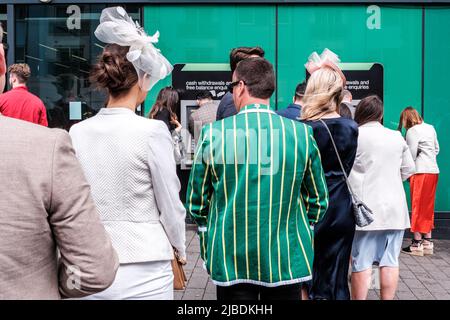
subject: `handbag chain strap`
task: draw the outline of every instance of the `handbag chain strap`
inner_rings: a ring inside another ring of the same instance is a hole
[[[318,120],[325,126],[325,127],[330,137],[332,143],[338,160],[345,178],[345,183],[346,181],[347,186],[352,197],[353,199],[354,197],[354,193],[348,181],[348,177],[346,173],[337,148],[334,140],[330,130],[326,123],[321,119]]]

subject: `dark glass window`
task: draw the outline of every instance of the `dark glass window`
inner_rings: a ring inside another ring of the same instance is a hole
[[[0,23],[3,29],[3,39],[2,41],[5,45],[7,42],[7,6],[5,5],[0,5]]]
[[[104,44],[96,39],[94,32],[98,25],[101,12],[107,5],[95,5],[83,4],[69,5],[15,5],[15,63],[28,63],[33,73],[28,83],[29,90],[41,98],[46,106],[49,126],[68,130],[73,124],[94,115],[104,106],[106,98],[105,93],[94,90],[89,84],[89,74],[91,66],[103,49]],[[141,11],[140,6],[128,5],[125,8],[133,19],[141,22]]]
[[[2,45],[4,46],[5,58],[6,60],[8,50],[7,43],[7,6],[5,5],[0,5],[0,25],[2,26],[3,30],[3,37],[0,36],[0,38],[2,38]],[[1,89],[0,91],[1,93]]]

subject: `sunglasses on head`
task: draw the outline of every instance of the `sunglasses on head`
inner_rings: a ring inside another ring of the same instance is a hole
[[[228,87],[228,91],[231,93],[233,93],[234,87],[238,85],[241,81],[244,83],[245,86],[246,84],[247,83],[243,80],[238,80],[236,81],[231,83],[226,87]]]

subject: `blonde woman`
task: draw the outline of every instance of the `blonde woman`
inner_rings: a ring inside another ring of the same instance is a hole
[[[406,136],[406,141],[412,154],[416,167],[416,174],[410,178],[410,184],[412,207],[411,230],[414,234],[412,244],[402,249],[402,252],[413,255],[422,256],[425,254],[433,254],[434,249],[431,232],[434,227],[434,213],[435,197],[438,179],[439,169],[437,164],[436,157],[439,152],[439,145],[436,132],[433,126],[425,123],[417,111],[411,107],[406,107],[401,114],[399,124],[399,130],[403,128],[407,129]]]
[[[302,121],[311,126],[320,152],[324,171],[329,192],[329,207],[322,221],[316,224],[314,231],[314,252],[313,277],[309,292],[311,299],[341,300],[350,300],[350,295],[348,284],[348,272],[352,243],[355,231],[355,221],[352,210],[352,202],[331,138],[325,125],[328,127],[334,140],[347,175],[349,175],[355,159],[358,135],[358,126],[353,120],[341,117],[339,113],[339,106],[342,100],[345,78],[337,65],[337,56],[325,51],[321,57],[321,62],[311,62],[306,65],[311,74],[305,93],[302,117]]]

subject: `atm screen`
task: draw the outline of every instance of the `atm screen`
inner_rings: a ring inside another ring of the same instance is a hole
[[[198,109],[200,107],[197,105],[187,105],[186,108],[187,118],[188,124],[189,124],[191,117],[192,112]]]

